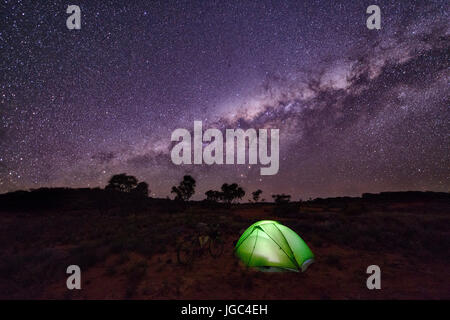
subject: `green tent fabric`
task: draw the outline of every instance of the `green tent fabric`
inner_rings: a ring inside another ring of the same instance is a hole
[[[291,229],[275,221],[269,220],[264,220],[252,224],[242,235],[236,244],[234,251],[237,256],[249,267],[277,268],[297,271],[300,270],[305,271],[308,266],[314,261],[314,255],[305,242]]]

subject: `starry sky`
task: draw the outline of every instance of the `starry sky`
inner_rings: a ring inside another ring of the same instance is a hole
[[[166,197],[184,174],[191,174],[197,181],[196,199],[203,199],[206,189],[219,189],[222,183],[238,182],[249,193],[260,188],[266,200],[274,193],[289,193],[294,200],[312,197],[357,196],[365,192],[415,190],[450,191],[449,26],[449,5],[447,1],[248,1],[244,0],[172,1],[2,1],[0,12],[0,192],[43,187],[104,187],[111,174],[125,172],[147,182],[154,197]],[[260,176],[260,165],[173,165],[170,158],[171,132],[177,128],[193,129],[194,120],[203,120],[203,128],[278,128],[280,132],[280,169],[276,176]],[[381,31],[366,28],[367,7],[373,3],[381,7]],[[70,3],[81,7],[81,30],[68,30],[66,9]]]

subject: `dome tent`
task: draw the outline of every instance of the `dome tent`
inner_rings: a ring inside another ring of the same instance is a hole
[[[253,224],[247,228],[238,241],[234,249],[235,254],[249,267],[258,267],[264,269],[273,271],[275,270],[279,271],[286,270],[296,271],[300,270],[305,271],[308,266],[314,261],[314,256],[312,252],[303,240],[294,231],[278,222],[270,220],[263,220]]]

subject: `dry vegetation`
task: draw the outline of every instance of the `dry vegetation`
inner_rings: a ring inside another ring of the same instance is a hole
[[[362,198],[340,198],[279,205],[263,204],[220,205],[208,202],[193,202],[186,204],[167,200],[149,199],[140,203],[124,198],[117,198],[105,208],[101,190],[62,191],[55,198],[53,190],[47,190],[39,195],[21,194],[0,197],[0,298],[7,299],[27,298],[32,299],[232,299],[402,299],[406,298],[450,299],[449,247],[450,223],[449,194],[411,194],[407,196],[366,196]],[[250,224],[261,219],[275,219],[295,230],[308,243],[318,259],[305,273],[264,273],[244,268],[233,255],[233,243]],[[185,235],[195,233],[198,222],[210,224],[219,223],[226,244],[224,254],[216,260],[206,254],[187,267],[178,265],[175,250],[176,243]],[[65,288],[66,267],[71,264],[80,265],[82,272],[82,291],[70,291]],[[370,291],[365,287],[367,265],[378,264],[382,271],[382,290]]]

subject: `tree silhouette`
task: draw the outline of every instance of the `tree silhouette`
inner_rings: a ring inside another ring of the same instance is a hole
[[[276,204],[282,204],[290,202],[291,196],[292,195],[280,194],[276,194],[272,195],[272,197],[274,200]]]
[[[179,200],[186,201],[190,199],[193,195],[195,192],[196,181],[193,177],[189,175],[185,175],[180,183],[178,187],[174,186],[172,187],[171,192],[175,194],[175,200]]]
[[[137,184],[137,185],[132,191],[136,196],[143,197],[147,198],[149,193],[148,184],[145,182],[141,182]]]
[[[262,193],[262,190],[259,189],[253,192],[252,193],[252,197],[254,202],[258,202]]]
[[[222,199],[222,193],[218,191],[214,190],[207,190],[209,191],[205,192],[206,198],[207,196],[206,200],[211,201],[217,202],[218,201]]]
[[[222,198],[224,202],[230,203],[237,199],[242,199],[245,195],[245,191],[235,183],[230,184],[224,183],[221,188],[222,192]]]
[[[120,173],[122,174],[113,175],[110,179],[107,186],[106,185],[105,190],[112,191],[126,192],[128,193],[130,192],[137,186],[138,182],[137,178],[133,176],[126,175],[125,173]]]
[[[291,195],[289,195],[282,193],[284,194],[275,194],[271,196],[274,200],[276,205],[275,205],[273,209],[273,213],[277,216],[285,216],[294,214],[298,213],[299,208],[299,204],[294,202],[292,203],[290,202],[291,198]]]
[[[106,191],[102,196],[100,200],[101,212],[107,212],[110,207],[117,206],[121,207],[121,213],[133,212],[137,212],[145,207],[149,192],[148,185],[146,182],[138,182],[137,178],[133,176],[122,173],[114,175],[110,178],[105,190]],[[116,192],[127,194],[127,196],[119,196]]]

